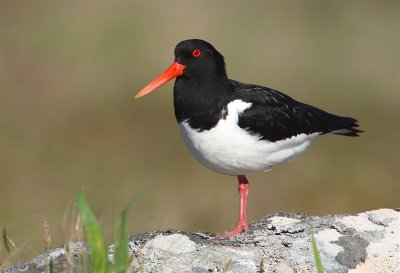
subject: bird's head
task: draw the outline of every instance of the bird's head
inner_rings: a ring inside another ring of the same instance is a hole
[[[172,79],[178,77],[194,80],[207,80],[213,78],[226,78],[226,73],[224,59],[222,55],[209,43],[203,40],[197,39],[192,39],[183,41],[177,44],[174,53],[175,55],[175,59],[173,63],[169,68],[139,91],[134,98],[139,98],[151,92],[160,87]]]

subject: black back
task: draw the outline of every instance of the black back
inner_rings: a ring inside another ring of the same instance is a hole
[[[295,136],[302,133],[307,134],[318,133],[323,134],[332,132],[343,135],[350,136],[357,136],[360,131],[353,127],[358,127],[356,119],[349,117],[343,117],[331,114],[312,106],[297,101],[279,91],[264,87],[232,81],[232,85],[236,91],[234,97],[253,104],[252,106],[244,111],[239,117],[238,125],[242,128],[266,140],[275,141]]]

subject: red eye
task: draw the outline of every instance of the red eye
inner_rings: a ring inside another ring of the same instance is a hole
[[[198,49],[194,49],[192,53],[193,56],[197,58],[198,57],[201,55],[201,51]]]

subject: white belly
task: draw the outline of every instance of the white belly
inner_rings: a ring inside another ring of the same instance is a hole
[[[194,156],[203,164],[209,168],[217,172],[230,175],[243,175],[249,172],[262,172],[269,171],[273,165],[290,160],[295,156],[305,150],[312,140],[320,135],[316,133],[308,135],[302,134],[284,140],[273,142],[262,140],[257,136],[251,135],[247,132],[238,126],[238,115],[246,109],[251,107],[251,103],[244,102],[240,100],[236,100],[228,104],[227,108],[228,114],[225,119],[221,119],[215,127],[209,130],[200,132],[191,128],[187,122],[181,122],[179,125],[180,132],[187,146]]]

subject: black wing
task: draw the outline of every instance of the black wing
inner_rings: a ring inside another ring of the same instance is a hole
[[[244,111],[239,117],[238,124],[241,128],[245,129],[253,134],[258,135],[263,139],[271,141],[276,141],[292,137],[302,133],[307,134],[317,133],[324,134],[332,132],[333,133],[348,136],[358,136],[359,130],[354,127],[358,127],[357,120],[350,117],[343,117],[331,114],[312,106],[299,102],[280,92],[266,87],[232,81],[233,86],[235,90],[234,97],[243,101],[252,103],[252,106]]]

